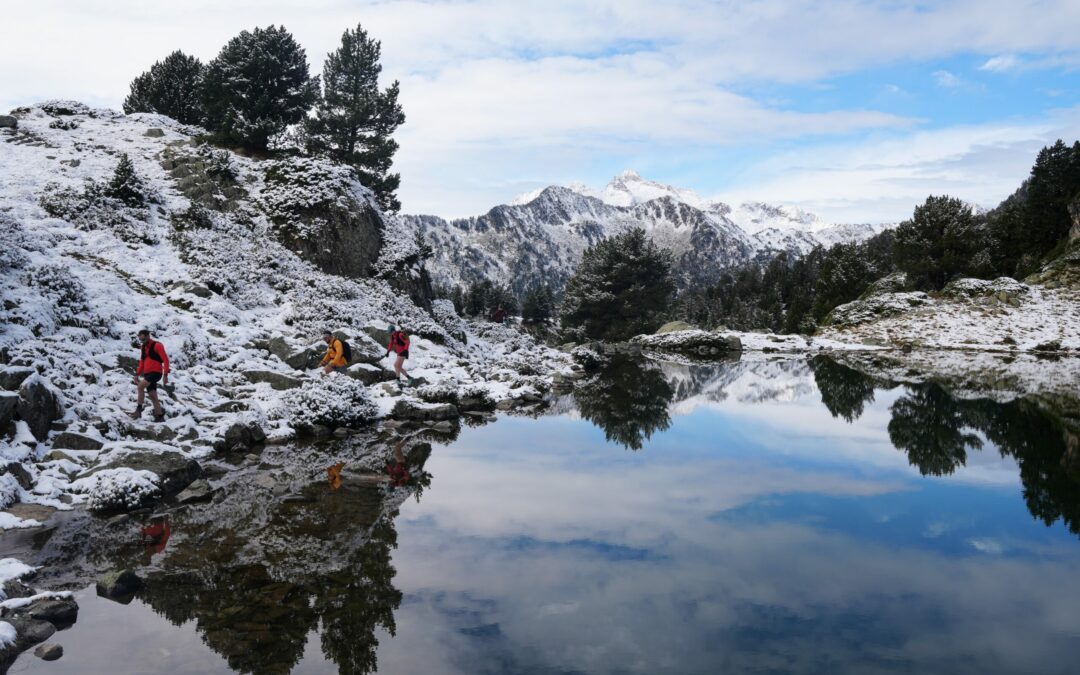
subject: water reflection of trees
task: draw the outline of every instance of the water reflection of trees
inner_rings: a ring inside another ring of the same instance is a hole
[[[889,434],[895,446],[908,454],[909,461],[925,475],[947,475],[966,463],[966,449],[982,448],[982,441],[975,432],[980,432],[1005,456],[1013,457],[1019,467],[1024,499],[1030,513],[1050,526],[1060,518],[1073,533],[1080,534],[1080,474],[1076,465],[1076,435],[1059,417],[1032,401],[1023,399],[1002,403],[987,399],[962,399],[953,397],[938,384],[925,383],[910,387],[908,393],[893,403]]]
[[[173,529],[183,533],[155,572],[148,574],[139,598],[176,625],[194,620],[206,644],[225,658],[230,668],[243,673],[288,673],[300,662],[310,633],[319,630],[322,652],[343,674],[375,673],[379,633],[396,634],[394,615],[403,597],[395,585],[391,551],[397,546],[396,506],[413,488],[390,489],[382,476],[368,471],[348,472],[348,464],[336,490],[322,477],[279,502],[262,516],[240,504],[209,506],[213,513],[187,522],[180,514]],[[406,456],[410,475],[427,476],[422,467],[431,447],[422,443]],[[270,540],[278,544],[271,550],[265,544]]]
[[[583,417],[604,430],[606,439],[638,451],[654,432],[668,429],[672,421],[667,410],[675,392],[661,370],[643,359],[617,355],[609,361],[596,376],[578,386],[573,394],[579,411]]]
[[[1031,514],[1048,525],[1061,519],[1073,533],[1080,534],[1080,446],[1074,424],[1031,399],[1016,399],[1002,404],[989,398],[965,399],[953,396],[940,384],[928,382],[909,386],[906,393],[892,404],[888,433],[893,446],[907,454],[910,463],[924,475],[946,476],[967,463],[968,451],[982,449],[984,438],[997,447],[1003,456],[1012,456],[1018,464],[1025,502]],[[862,414],[866,403],[873,401],[875,380],[824,355],[811,359],[811,365],[824,404],[834,416],[852,422]]]
[[[841,417],[850,423],[862,416],[866,404],[874,401],[874,382],[867,376],[826,356],[818,355],[809,361],[814,374],[815,382],[821,394],[822,403],[834,417]]]

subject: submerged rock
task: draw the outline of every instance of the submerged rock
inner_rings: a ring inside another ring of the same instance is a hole
[[[114,600],[131,596],[142,587],[143,581],[135,572],[125,569],[108,572],[97,579],[96,586],[96,592],[98,596]]]
[[[47,643],[39,646],[34,650],[34,655],[45,661],[53,661],[63,657],[63,648],[61,645],[54,643]]]
[[[209,483],[205,479],[200,479],[195,481],[185,489],[178,494],[176,498],[178,503],[183,504],[193,503],[207,501],[212,498],[213,492]]]

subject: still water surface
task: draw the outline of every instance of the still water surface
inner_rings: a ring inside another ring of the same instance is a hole
[[[494,673],[1076,673],[1080,645],[1080,488],[1074,430],[1033,402],[955,398],[939,385],[894,386],[824,360],[785,359],[692,367],[650,363],[620,364],[537,418],[505,417],[435,447],[409,470],[430,480],[417,501],[410,490],[374,517],[358,516],[357,502],[332,502],[360,478],[335,493],[323,480],[304,487],[306,498],[257,522],[276,542],[263,566],[222,551],[220,530],[176,519],[168,545],[145,558],[164,579],[125,605],[97,598],[92,587],[79,592],[80,620],[57,637],[67,654],[51,665],[24,654],[11,669],[20,673],[296,672]],[[223,539],[256,537],[235,523]],[[322,546],[310,544],[319,528],[334,530]]]

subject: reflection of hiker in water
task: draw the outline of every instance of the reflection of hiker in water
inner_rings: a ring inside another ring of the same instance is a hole
[[[404,438],[395,445],[393,453],[393,460],[387,463],[386,470],[390,478],[390,485],[393,487],[404,487],[409,483],[410,476],[405,456],[402,449],[404,442]]]
[[[141,528],[141,536],[146,554],[151,556],[164,550],[171,535],[171,530],[168,517],[160,517],[152,520],[150,524]]]

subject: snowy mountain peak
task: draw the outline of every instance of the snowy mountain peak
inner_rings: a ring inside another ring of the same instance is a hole
[[[675,200],[700,208],[704,206],[706,202],[693,190],[679,188],[643,178],[635,170],[625,170],[612,179],[602,191],[600,198],[609,205],[626,207],[632,206],[663,197],[670,197]]]

